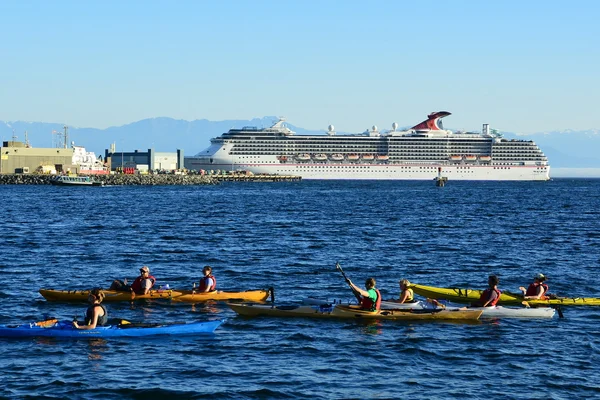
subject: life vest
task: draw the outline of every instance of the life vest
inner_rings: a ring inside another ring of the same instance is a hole
[[[205,291],[207,286],[208,278],[212,279],[212,284],[210,288],[209,287],[209,291],[213,291],[216,290],[216,279],[213,275],[209,275],[201,278],[199,284],[199,289],[197,289],[201,292]]]
[[[98,316],[97,322],[97,326],[102,326],[106,324],[108,320],[108,314],[106,309],[103,305],[99,304],[94,304],[89,307],[86,311],[85,320],[85,325],[90,325],[92,321],[94,309],[97,307],[101,307],[104,311],[104,315],[102,316]]]
[[[131,289],[137,294],[139,294],[143,292],[142,285],[142,281],[146,279],[150,279],[151,280],[151,284],[150,288],[152,288],[156,282],[156,278],[151,275],[150,275],[146,278],[143,277],[139,275],[131,285]]]
[[[405,303],[415,302],[414,301],[414,293],[413,289],[409,289],[411,288],[405,290],[408,292],[407,300],[406,298]]]
[[[377,295],[377,299],[375,303],[368,297],[363,297],[361,303],[361,309],[365,310],[374,311],[378,311],[380,310],[381,302],[381,297],[380,293],[378,289],[373,289],[376,291]]]
[[[545,290],[540,298],[541,299],[548,299],[547,293],[549,288],[547,284],[535,282],[531,284],[530,284],[525,294],[525,296],[537,296],[538,294],[538,289],[540,285]]]
[[[501,292],[501,290],[488,288],[489,289],[484,290],[481,295],[477,303],[480,307],[488,301],[491,295],[491,291],[495,291],[497,295],[496,298],[486,305],[488,306],[488,307],[496,305],[500,298]]]

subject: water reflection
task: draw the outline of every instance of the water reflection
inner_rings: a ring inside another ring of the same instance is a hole
[[[88,360],[101,360],[104,354],[108,352],[109,350],[108,342],[105,340],[100,338],[88,339]]]

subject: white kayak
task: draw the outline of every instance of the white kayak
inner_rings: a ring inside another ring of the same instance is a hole
[[[468,307],[469,310],[482,310],[483,312],[480,319],[507,318],[553,318],[555,312],[555,308],[545,307],[534,308],[522,307],[514,307],[493,306],[489,307]],[[416,301],[409,303],[400,304],[392,301],[384,301],[381,302],[381,309],[439,309],[441,307],[427,301]],[[342,304],[342,301],[329,301],[325,299],[310,297],[303,299],[303,304],[314,305],[337,304]],[[462,305],[437,300],[439,304],[443,304],[447,310],[456,310],[466,307]],[[347,302],[344,304],[352,304],[352,302]]]

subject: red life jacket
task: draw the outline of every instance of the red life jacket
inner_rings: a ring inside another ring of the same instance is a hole
[[[380,310],[381,302],[381,297],[380,293],[378,289],[373,289],[376,291],[377,295],[377,299],[375,303],[368,297],[363,297],[361,303],[361,309],[365,310],[374,311],[378,311]]]
[[[151,281],[151,288],[153,287],[156,281],[156,278],[151,275],[150,274],[147,278],[143,278],[142,276],[137,277],[131,286],[132,290],[137,294],[141,294],[143,291],[141,284],[142,286],[142,281],[146,279],[150,279]]]
[[[501,292],[501,290],[488,288],[489,289],[484,290],[481,295],[477,303],[476,304],[481,307],[490,299],[491,293],[492,290],[496,292],[497,296],[494,300],[487,304],[488,307],[496,305],[500,298]]]
[[[538,282],[533,282],[535,283],[530,284],[526,292],[525,296],[537,296],[538,294],[538,289],[541,285],[544,290],[544,291],[540,299],[548,299],[547,293],[549,288],[547,284],[542,283]]]
[[[199,289],[197,289],[201,292],[205,291],[207,286],[208,278],[212,279],[212,284],[210,288],[209,287],[209,291],[213,291],[216,290],[216,279],[213,275],[209,275],[204,277],[200,279],[199,285]]]

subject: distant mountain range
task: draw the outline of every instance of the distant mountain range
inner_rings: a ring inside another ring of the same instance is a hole
[[[185,157],[195,155],[209,146],[211,138],[216,137],[234,127],[239,128],[245,126],[270,127],[278,117],[269,116],[250,120],[209,121],[205,119],[192,121],[178,120],[166,117],[147,119],[121,126],[104,129],[68,127],[69,144],[72,141],[99,155],[104,155],[104,151],[109,148],[115,142],[117,151],[146,150],[153,147],[157,152],[174,152],[178,149],[183,149]],[[600,168],[600,130],[574,131],[541,132],[526,136],[508,132],[502,132],[507,139],[523,139],[534,140],[548,157],[552,168]],[[17,141],[25,142],[25,134],[27,130],[27,139],[32,147],[55,147],[58,141],[63,142],[64,138],[55,132],[63,133],[63,124],[56,123],[26,122],[21,121],[9,122],[0,121],[0,138],[4,141],[12,140],[13,131]],[[291,124],[286,124],[298,134],[325,134],[325,130],[319,131],[307,130]]]

